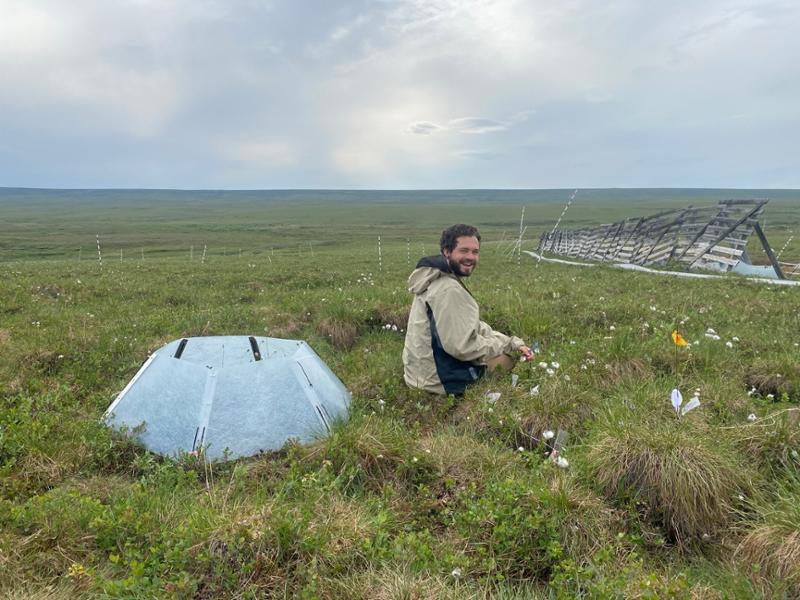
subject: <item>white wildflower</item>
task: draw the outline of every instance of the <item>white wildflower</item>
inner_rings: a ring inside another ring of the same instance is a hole
[[[560,368],[560,363],[555,361],[554,361],[550,363],[550,366],[554,369],[556,369]]]
[[[512,387],[515,387],[518,383],[519,379],[519,375],[515,374],[512,374],[511,379],[511,383]]]
[[[539,394],[539,389],[540,387],[537,383],[537,385],[531,388],[529,394],[531,397],[536,396]]]
[[[520,452],[524,452],[524,447],[520,446],[518,448],[519,453]]]
[[[542,436],[545,440],[549,440],[554,438],[555,434],[552,430],[547,430],[543,431]]]
[[[555,373],[554,369],[548,368],[546,370],[547,375],[552,377]]]
[[[543,362],[538,363],[538,367],[542,369],[544,369],[548,368],[548,363],[543,361]]]
[[[461,577],[462,572],[460,568],[458,566],[451,571],[451,575],[455,578],[457,578]]]
[[[570,465],[567,459],[561,456],[558,456],[554,461],[556,465],[560,468],[566,468]]]
[[[747,418],[748,421],[750,422],[754,422],[757,420],[757,416],[753,413],[750,413]]]
[[[729,348],[733,348],[733,342],[729,341],[727,341],[725,345]]]

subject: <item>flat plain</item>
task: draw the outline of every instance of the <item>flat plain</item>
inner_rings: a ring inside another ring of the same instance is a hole
[[[797,598],[800,586],[800,289],[751,283],[738,277],[698,281],[550,264],[508,252],[519,231],[521,207],[525,205],[525,249],[534,249],[540,233],[553,227],[571,191],[335,192],[201,192],[3,190],[0,200],[0,593],[9,598],[285,598]],[[172,339],[200,335],[264,335],[308,340],[354,395],[350,420],[316,443],[235,462],[208,464],[194,456],[161,459],[99,423],[107,406],[153,350]],[[467,283],[491,326],[541,344],[537,360],[516,366],[517,385],[508,376],[485,379],[460,399],[441,399],[411,391],[402,383],[401,349],[410,297],[404,283],[419,256],[437,253],[439,231],[453,222],[472,222],[483,231],[481,264]],[[685,190],[599,190],[579,192],[561,225],[575,227],[730,197],[771,197],[764,219],[769,240],[789,260],[800,260],[800,193],[793,191]],[[549,431],[569,431],[563,468],[545,458]],[[676,386],[687,401],[697,394],[701,406],[679,417],[669,399]],[[677,328],[690,344],[677,348],[669,335]]]

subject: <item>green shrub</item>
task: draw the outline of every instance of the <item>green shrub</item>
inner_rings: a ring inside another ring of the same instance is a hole
[[[549,521],[541,506],[539,499],[526,483],[513,480],[507,482],[491,484],[480,494],[473,488],[463,493],[461,500],[463,507],[455,514],[456,530],[468,540],[467,552],[477,576],[485,576],[494,579],[505,579],[546,578],[550,570],[563,556],[563,549],[559,542],[557,524]]]
[[[409,490],[420,484],[430,482],[434,476],[435,470],[429,454],[421,448],[415,435],[400,422],[387,417],[353,415],[350,421],[336,425],[328,437],[306,448],[297,450],[299,466],[303,469],[317,469],[328,464],[342,483],[343,489],[351,493],[364,489],[377,493],[385,487],[394,487]]]

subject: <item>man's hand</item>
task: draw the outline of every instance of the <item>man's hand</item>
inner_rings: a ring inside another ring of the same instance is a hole
[[[532,360],[534,356],[534,352],[527,346],[523,345],[518,349],[522,355],[522,361],[528,361]]]

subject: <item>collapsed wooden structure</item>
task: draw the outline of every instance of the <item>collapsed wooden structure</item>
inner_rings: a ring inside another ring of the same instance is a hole
[[[785,279],[785,275],[758,222],[768,200],[722,200],[715,206],[668,210],[651,216],[624,219],[615,223],[573,230],[555,230],[543,233],[538,246],[539,251],[595,261],[629,263],[646,266],[665,266],[669,263],[678,264],[690,269],[696,268],[729,272],[741,262],[750,263],[746,250],[748,239],[755,232],[778,278]],[[794,267],[789,274],[800,273],[796,265],[788,265]]]

